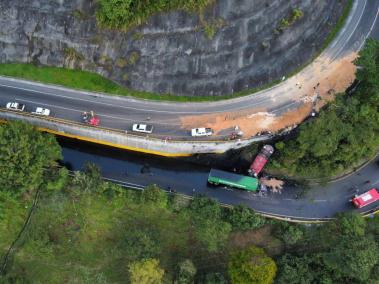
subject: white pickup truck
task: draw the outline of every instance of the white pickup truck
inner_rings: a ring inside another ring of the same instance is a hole
[[[211,136],[213,134],[213,130],[210,128],[195,128],[191,130],[191,136],[195,137],[206,136]]]
[[[31,113],[40,115],[45,116],[49,116],[50,114],[50,109],[39,107],[37,107],[35,111]]]
[[[11,110],[20,111],[24,111],[25,107],[25,104],[23,104],[16,102],[9,102],[6,104],[6,108]]]
[[[153,130],[153,126],[148,124],[133,124],[132,129],[133,131],[138,132],[151,134]]]

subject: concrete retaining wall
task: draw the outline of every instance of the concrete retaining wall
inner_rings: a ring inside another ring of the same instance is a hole
[[[135,135],[123,132],[119,130],[98,127],[94,127],[50,117],[42,117],[26,113],[22,113],[5,110],[0,110],[0,119],[5,120],[20,120],[25,121],[37,127],[42,131],[49,132],[58,135],[96,143],[124,149],[158,155],[165,156],[189,156],[194,154],[207,153],[222,153],[232,149],[236,149],[247,146],[253,142],[263,141],[272,137],[266,136],[253,137],[249,139],[228,141],[177,141],[160,139],[152,137]]]

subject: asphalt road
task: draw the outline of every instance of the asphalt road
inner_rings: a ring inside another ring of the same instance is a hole
[[[297,219],[316,219],[333,217],[338,212],[353,210],[360,212],[366,212],[375,208],[379,209],[379,202],[374,203],[362,209],[355,209],[349,200],[356,194],[356,188],[362,193],[374,187],[379,188],[379,157],[367,166],[348,177],[337,182],[333,182],[323,186],[313,186],[307,190],[285,184],[280,193],[274,193],[270,191],[264,196],[254,193],[223,187],[209,187],[206,182],[210,168],[184,162],[180,159],[157,158],[115,149],[107,149],[107,151],[102,147],[85,143],[78,143],[74,141],[68,141],[62,143],[64,160],[71,170],[82,170],[85,162],[93,162],[101,168],[104,177],[120,182],[126,182],[130,186],[143,187],[154,183],[165,189],[169,188],[178,192],[191,196],[195,194],[205,194],[214,198],[223,203],[233,205],[244,204],[259,212]],[[141,169],[148,164],[149,170],[141,174]]]
[[[248,109],[253,113],[264,108],[271,113],[280,114],[299,107],[299,102],[293,98],[293,89],[297,87],[287,80],[269,89],[248,96],[217,102],[195,103],[183,103],[150,101],[124,97],[112,96],[105,96],[100,94],[84,92],[7,78],[0,77],[0,106],[4,106],[9,101],[17,101],[27,104],[26,111],[31,111],[39,105],[51,109],[53,116],[74,121],[80,121],[82,111],[94,110],[100,117],[102,126],[110,128],[125,130],[131,129],[132,124],[138,122],[152,123],[155,128],[154,134],[175,137],[189,137],[189,130],[181,128],[180,117],[187,115],[195,115],[227,112],[231,111],[236,112]],[[375,25],[378,14],[379,0],[355,0],[351,14],[345,26],[335,40],[323,53],[334,61],[352,51],[357,51],[362,46],[365,39],[369,36],[379,38],[378,25]]]
[[[269,106],[270,112],[279,113],[298,107],[297,102],[291,96],[292,86],[285,81],[274,87],[252,95],[225,101],[201,103],[185,103],[155,102],[130,98],[104,96],[100,94],[83,92],[7,78],[0,78],[0,105],[4,106],[9,101],[18,101],[27,104],[27,111],[32,111],[37,105],[50,108],[53,116],[74,121],[80,121],[82,111],[94,110],[101,118],[103,126],[118,129],[130,129],[133,122],[149,121],[154,124],[157,133],[164,135],[177,136],[189,136],[188,131],[180,128],[180,117],[184,115],[195,115],[231,111],[238,111],[248,109],[257,110]],[[376,163],[372,163],[356,174],[341,181],[323,186],[314,187],[299,199],[300,189],[288,186],[283,189],[281,194],[273,193],[263,196],[236,190],[232,190],[221,188],[209,188],[205,183],[209,169],[203,168],[192,169],[181,168],[176,164],[170,168],[166,168],[159,166],[151,167],[152,174],[141,174],[137,168],[141,166],[140,162],[125,165],[117,159],[89,154],[82,150],[65,149],[64,154],[75,169],[79,168],[84,161],[93,161],[103,168],[104,175],[110,178],[127,181],[140,185],[156,183],[164,188],[168,186],[189,195],[196,193],[204,193],[216,198],[221,202],[232,204],[245,204],[261,212],[289,216],[309,218],[320,218],[333,216],[337,212],[351,210],[352,206],[348,201],[355,192],[354,186],[358,187],[362,192],[374,186],[379,187],[378,167]],[[323,53],[335,60],[350,52],[359,50],[368,36],[379,39],[379,26],[376,22],[378,15],[379,0],[356,0],[351,14],[346,25],[336,39]],[[374,204],[364,209],[372,208],[378,205]],[[119,166],[118,170],[114,170],[115,165]],[[128,170],[127,176],[124,169]]]

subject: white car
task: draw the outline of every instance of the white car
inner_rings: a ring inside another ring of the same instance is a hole
[[[40,115],[45,116],[49,116],[50,114],[50,109],[39,107],[37,107],[35,111],[31,113]]]
[[[142,124],[133,124],[132,129],[132,130],[136,132],[147,133],[152,133],[153,129],[153,126],[152,125]]]
[[[6,108],[12,110],[20,111],[24,111],[25,107],[25,104],[23,104],[16,102],[9,102],[6,104]]]
[[[195,128],[191,130],[191,136],[195,137],[206,136],[211,136],[213,134],[213,130],[210,128]]]

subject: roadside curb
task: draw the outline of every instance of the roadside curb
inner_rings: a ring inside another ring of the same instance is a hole
[[[257,210],[249,207],[251,209],[257,214],[263,217],[272,219],[294,223],[303,224],[320,224],[331,221],[335,220],[335,217],[320,218],[292,216],[288,216],[284,215],[270,213]],[[102,178],[106,181],[115,183],[127,189],[140,190],[144,190],[144,186],[121,181],[104,177]],[[375,208],[365,212],[359,214],[366,218],[377,215],[379,216],[379,206]],[[175,193],[164,189],[160,189],[167,194],[170,194],[181,197],[188,200],[193,200],[194,196],[188,195],[181,193]],[[236,205],[232,205],[221,202],[218,202],[222,208],[227,208],[231,209]]]
[[[379,158],[379,152],[377,152],[374,157],[373,157],[368,160],[367,160],[360,165],[349,172],[340,176],[335,177],[330,179],[325,182],[327,183],[332,183],[340,181],[347,178],[351,176],[357,172],[361,170],[376,159],[378,156]],[[304,179],[310,181],[309,183],[311,185],[321,184],[322,182],[322,178],[314,178],[315,181],[311,181],[313,179]]]

